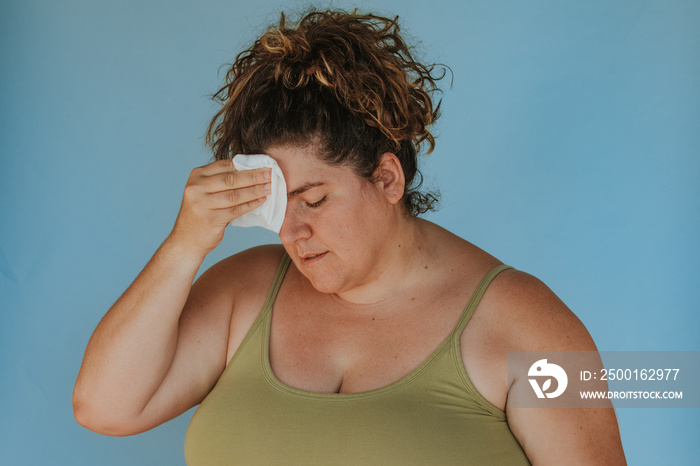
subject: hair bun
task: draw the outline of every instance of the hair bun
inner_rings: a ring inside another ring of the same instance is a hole
[[[432,76],[434,66],[427,67],[413,60],[410,50],[399,34],[398,17],[391,19],[371,15],[351,14],[335,11],[311,12],[297,23],[289,26],[283,13],[277,27],[270,28],[258,41],[274,66],[274,79],[289,89],[298,89],[309,85],[312,81],[331,90],[354,113],[368,124],[377,127],[398,146],[401,140],[412,139],[419,144],[425,141],[429,144],[428,153],[434,148],[434,138],[427,129],[437,117],[439,105],[434,109],[430,94],[437,89],[435,81],[445,76]]]

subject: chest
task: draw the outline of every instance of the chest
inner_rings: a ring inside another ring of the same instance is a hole
[[[270,333],[270,365],[278,379],[289,386],[307,391],[323,393],[357,393],[384,387],[405,377],[427,360],[456,327],[468,298],[459,293],[438,295],[408,296],[401,300],[378,307],[347,307],[326,297],[280,293],[273,309]]]
[[[378,464],[481,464],[530,464],[508,427],[504,414],[482,403],[459,378],[451,340],[441,347],[430,364],[423,365],[410,376],[384,389],[366,393],[311,393],[292,389],[280,383],[260,357],[267,358],[271,323],[266,316],[251,332],[235,358],[192,418],[185,443],[188,464],[229,464],[232,458],[244,464]]]

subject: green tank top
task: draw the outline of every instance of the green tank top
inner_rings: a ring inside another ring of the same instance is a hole
[[[467,305],[454,330],[422,364],[407,376],[383,388],[360,393],[342,394],[311,393],[282,384],[272,372],[269,360],[269,344],[272,307],[290,261],[286,254],[276,274],[263,309],[214,387],[193,415],[185,438],[185,455],[188,465],[429,465],[530,465],[529,461],[507,425],[505,413],[488,402],[477,392],[464,369],[459,346],[459,337],[489,284],[498,273],[510,267],[501,265],[493,269],[485,276]]]

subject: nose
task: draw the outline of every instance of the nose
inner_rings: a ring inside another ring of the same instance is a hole
[[[295,212],[294,207],[288,204],[282,226],[279,233],[279,237],[283,244],[292,244],[300,240],[309,238],[311,235],[311,227],[299,212]]]

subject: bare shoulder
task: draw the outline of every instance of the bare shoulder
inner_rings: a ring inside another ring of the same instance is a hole
[[[543,282],[531,275],[514,269],[507,269],[498,274],[488,287],[460,338],[461,350],[466,370],[478,391],[492,404],[501,410],[506,410],[508,392],[513,382],[508,373],[508,352],[513,351],[595,351],[596,347],[585,326]]]
[[[474,363],[477,383],[500,404],[506,413],[510,429],[518,440],[533,464],[625,464],[616,417],[613,408],[515,408],[508,405],[508,393],[528,383],[527,378],[518,378],[508,375],[508,351],[597,351],[595,343],[581,321],[543,282],[529,274],[515,270],[507,270],[498,275],[487,291],[475,314],[471,336],[482,345],[490,348],[490,355],[477,352],[482,360]],[[484,358],[491,365],[490,371],[483,364]]]
[[[491,349],[510,351],[579,350],[591,351],[596,349],[588,331],[574,313],[539,279],[527,273],[514,269],[506,269],[497,275],[489,285],[465,331],[470,337],[463,340],[483,340],[486,335]],[[500,260],[467,241],[436,225],[425,222],[430,241],[437,249],[433,254],[444,266],[444,274],[455,277],[454,286],[463,287],[471,294],[479,283],[493,267],[503,264]]]
[[[508,374],[508,351],[539,351],[596,350],[593,341],[583,324],[543,282],[531,275],[514,269],[508,269],[499,273],[489,285],[460,338],[461,350],[465,368],[476,389],[492,404],[499,409],[505,411],[509,390],[513,381]],[[479,271],[481,278],[494,266],[489,262],[485,262]]]
[[[264,302],[266,290],[284,253],[283,247],[275,245],[267,245],[246,250],[222,260],[211,267],[202,274],[193,285],[180,321],[181,325],[186,324],[191,327],[197,327],[207,324],[211,330],[228,340],[229,331],[236,314],[245,314],[252,303]]]
[[[237,296],[255,289],[255,285],[272,278],[284,254],[284,247],[270,244],[251,248],[228,257],[215,264],[202,274],[198,281],[207,287],[215,288]]]
[[[586,328],[578,318],[556,295],[550,288],[537,278],[527,273],[512,269],[500,273],[490,286],[480,305],[480,317],[491,324],[500,334],[499,340],[507,344],[509,351],[595,351],[596,347]]]
[[[224,295],[229,304],[230,319],[228,326],[228,337],[226,345],[226,364],[228,363],[262,309],[268,292],[276,272],[285,253],[284,248],[280,245],[265,245],[249,249],[224,259],[207,270],[197,282],[203,282],[204,293],[208,291],[214,294]]]

